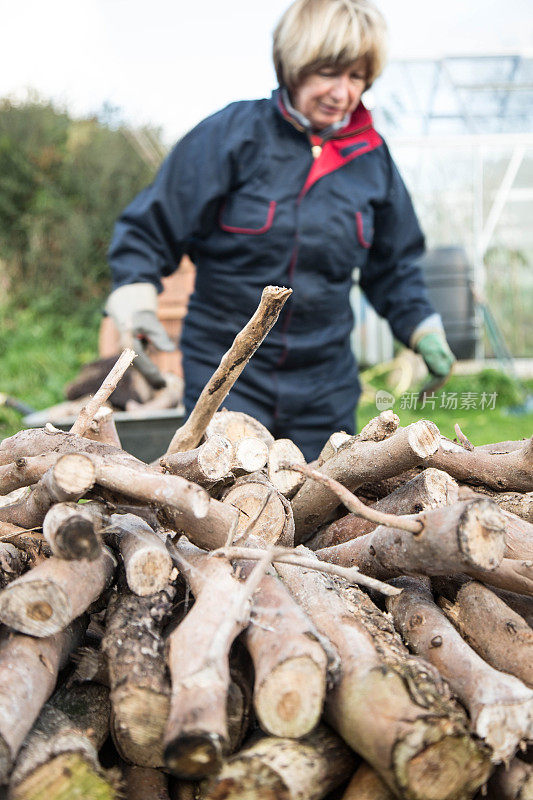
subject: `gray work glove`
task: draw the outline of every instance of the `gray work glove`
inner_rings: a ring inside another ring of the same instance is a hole
[[[157,349],[170,352],[176,349],[176,344],[171,340],[157,316],[157,291],[153,284],[145,282],[125,285],[116,289],[109,295],[105,308],[106,312],[111,316],[119,332],[121,347],[131,347],[136,337],[145,340],[154,345]]]

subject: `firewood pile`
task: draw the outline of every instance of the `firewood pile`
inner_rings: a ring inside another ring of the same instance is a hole
[[[394,412],[384,411],[354,437],[334,431],[316,462],[308,465],[293,442],[275,439],[259,422],[246,415],[218,409],[240,373],[274,323],[290,291],[267,286],[258,309],[221,362],[189,418],[158,462],[147,465],[121,449],[111,415],[102,406],[133,359],[127,350],[67,434],[52,427],[25,430],[0,443],[0,607],[0,783],[10,800],[193,800],[387,800],[395,797],[410,800],[526,800],[533,797],[533,762],[528,748],[533,728],[533,440],[473,447],[459,430],[457,443],[444,438],[432,422],[422,420],[403,428]]]

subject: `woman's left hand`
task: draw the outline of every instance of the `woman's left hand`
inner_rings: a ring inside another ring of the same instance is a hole
[[[416,351],[422,356],[429,371],[433,376],[444,378],[449,375],[456,360],[449,346],[443,333],[431,332],[422,336],[416,345]]]

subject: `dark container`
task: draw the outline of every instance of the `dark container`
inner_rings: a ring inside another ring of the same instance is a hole
[[[480,334],[475,311],[475,305],[472,289],[473,272],[466,253],[462,247],[449,247],[430,248],[420,262],[429,294],[430,299],[442,318],[448,342],[457,359],[473,359],[476,355],[476,346]]]
[[[184,424],[185,418],[184,410],[176,409],[153,411],[142,419],[126,412],[114,412],[114,420],[123,449],[143,461],[150,463],[164,454],[177,428]],[[43,427],[48,421],[46,411],[40,411],[29,415],[24,418],[25,423],[30,427]],[[75,417],[54,420],[53,425],[62,430],[68,431],[74,422]]]

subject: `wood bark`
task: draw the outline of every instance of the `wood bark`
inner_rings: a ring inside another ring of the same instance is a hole
[[[289,439],[279,439],[274,441],[269,450],[268,461],[268,476],[270,481],[286,498],[291,499],[302,486],[305,479],[303,475],[297,473],[291,470],[281,468],[287,464],[305,464],[305,458],[297,446]]]
[[[506,524],[506,549],[505,556],[509,558],[529,560],[533,560],[533,524],[522,519],[516,515],[502,509],[505,516]]]
[[[275,575],[265,575],[253,599],[251,620],[244,634],[244,642],[253,660],[255,673],[254,706],[259,723],[265,732],[275,736],[299,738],[308,734],[316,727],[321,716],[325,696],[328,658],[319,640],[320,636],[308,618],[291,597],[288,591]],[[250,562],[241,567],[248,575],[251,570]]]
[[[109,693],[106,688],[95,684],[89,684],[58,691],[43,708],[36,723],[22,746],[10,782],[10,799],[15,800],[58,800],[65,797],[82,797],[86,800],[112,800],[116,797],[114,775],[107,776],[98,759],[98,752],[108,735],[110,710]]]
[[[508,491],[529,492],[533,491],[533,439],[527,440],[521,448],[510,452],[498,453],[492,453],[476,448],[472,451],[466,450],[459,445],[441,437],[440,448],[428,459],[428,465],[445,471],[457,480],[474,485],[484,485],[499,491]]]
[[[109,672],[107,659],[105,655],[101,650],[88,646],[82,646],[72,653],[71,659],[75,666],[75,668],[69,680],[69,685],[79,683],[94,682],[109,688],[110,684]]]
[[[52,555],[50,548],[40,532],[28,530],[4,523],[0,526],[4,530],[8,529],[16,532],[7,535],[3,537],[4,543],[12,545],[21,553],[26,562],[28,568],[34,567],[44,559]]]
[[[354,775],[341,799],[342,800],[394,800],[394,796],[386,785],[372,768],[367,764],[363,763],[357,770]]]
[[[50,467],[27,497],[17,503],[0,508],[0,518],[24,528],[33,528],[41,525],[48,510],[54,503],[81,499],[92,487],[95,480],[95,470],[91,460],[84,455],[72,453],[61,456],[52,467]]]
[[[106,632],[101,644],[108,661],[112,709],[111,729],[114,741],[120,756],[126,761],[140,766],[158,768],[163,766],[163,734],[169,710],[170,685],[166,671],[162,628],[170,618],[175,592],[174,586],[170,585],[155,596],[139,597],[131,593],[124,587],[110,600],[106,616]]]
[[[144,767],[132,766],[126,766],[123,771],[125,786],[125,796],[126,800],[170,800],[168,788],[168,779],[166,775],[159,770]]]
[[[531,597],[533,596],[533,566],[531,561],[523,561],[514,559],[504,558],[497,568],[488,570],[477,568],[470,566],[464,570],[470,577],[475,579],[490,586]]]
[[[249,654],[238,639],[232,647],[230,653],[230,681],[227,702],[229,752],[235,752],[240,748],[248,732],[253,715],[253,667]]]
[[[416,514],[425,510],[448,505],[458,500],[458,486],[455,480],[442,471],[429,468],[418,475],[375,504],[373,508],[382,512],[392,514]],[[347,515],[332,523],[320,531],[308,542],[307,546],[314,550],[334,546],[370,532],[375,529],[377,524],[352,513]]]
[[[11,465],[19,459],[36,459],[28,464],[28,469],[30,465],[36,471],[38,463],[38,457],[46,454],[52,456],[72,453],[99,456],[103,459],[107,458],[114,463],[137,468],[143,470],[149,468],[144,463],[120,448],[94,441],[55,429],[56,428],[44,428],[23,430],[0,442],[0,465]],[[51,464],[42,469],[41,477]]]
[[[352,436],[343,431],[333,433],[328,440],[322,449],[317,460],[310,465],[316,468],[335,455],[338,451],[346,446],[350,440],[365,441],[382,441],[392,435],[399,428],[399,417],[390,410],[381,413],[376,417],[369,421],[356,436]]]
[[[14,545],[7,543],[0,543],[0,589],[4,589],[9,583],[21,575],[28,566],[28,559],[25,553],[21,550],[17,549]]]
[[[525,620],[529,626],[533,628],[533,597],[528,596],[490,586],[490,590],[500,598],[508,606]],[[432,589],[435,596],[441,595],[451,602],[454,602],[461,587],[473,580],[467,575],[461,575],[457,574],[453,576],[436,576],[431,578]]]
[[[50,508],[43,521],[43,534],[50,547],[53,554],[58,557],[69,560],[76,559],[83,559],[94,560],[101,554],[102,546],[101,541],[99,519],[89,511],[85,510],[84,504],[66,503],[57,503]]]
[[[520,615],[512,610],[509,606],[489,589],[480,583],[472,581],[462,586],[458,592],[455,603],[451,603],[444,598],[440,599],[439,604],[448,618],[459,631],[465,640],[485,661],[496,669],[516,676],[528,686],[533,687],[533,631]]]
[[[491,590],[507,604],[510,608],[524,619],[531,628],[533,628],[533,598],[500,589],[492,585]]]
[[[32,485],[38,482],[46,472],[49,469],[55,464],[58,458],[58,453],[43,453],[45,454],[29,457],[20,457],[12,462],[0,467],[0,495],[7,495],[20,488]]]
[[[308,558],[297,549],[280,547],[271,547],[268,551],[260,547],[256,547],[256,542],[249,541],[246,547],[229,547],[216,551],[216,555],[221,555],[232,560],[260,560],[268,554],[272,563],[288,564],[307,569],[315,570],[344,580],[349,585],[354,584],[364,586],[386,596],[400,594],[401,590],[394,587],[387,583],[382,582],[361,573],[357,567],[344,567],[320,560],[313,554]]]
[[[116,564],[115,559],[108,550],[104,549],[99,557],[92,561],[68,561],[54,557],[49,558],[15,580],[0,593],[0,619],[9,627],[27,634],[39,637],[47,637],[63,629],[73,620],[84,612],[102,593],[112,580]]]
[[[109,543],[110,539],[116,539],[124,564],[127,583],[132,592],[140,596],[147,596],[161,591],[169,584],[172,567],[171,558],[163,540],[145,521],[133,514],[111,514],[105,537]]]
[[[80,640],[84,625],[82,620],[77,620],[71,626],[52,636],[42,639],[36,639],[25,635],[11,634],[0,646],[0,784],[5,783],[20,747],[40,712],[43,705],[53,692],[59,671],[66,663],[70,651],[76,647]]]
[[[202,782],[184,781],[171,781],[170,790],[170,796],[171,800],[206,800],[206,781]]]
[[[203,488],[178,476],[161,474],[147,468],[141,470],[111,463],[99,463],[97,467],[97,484],[125,496],[135,498],[143,502],[157,505],[159,515],[164,523],[177,531],[184,532],[195,544],[206,549],[213,549],[223,546],[233,534],[237,520],[237,511],[210,497]]]
[[[430,666],[410,656],[388,620],[361,591],[350,589],[321,575],[295,567],[276,564],[276,568],[295,599],[337,651],[341,665],[340,678],[326,698],[326,718],[352,748],[368,761],[397,796],[422,800],[430,796],[434,800],[454,800],[470,798],[475,790],[486,780],[489,769],[487,758],[467,732],[465,714],[451,699],[440,678]]]
[[[234,453],[232,443],[226,438],[218,434],[213,434],[202,444],[197,448],[184,452],[169,454],[160,459],[160,464],[164,471],[184,478],[198,484],[204,488],[209,489],[222,479],[230,472],[233,462]]]
[[[280,544],[287,546],[292,546],[294,539],[294,529],[292,511],[290,504],[285,498],[263,475],[252,475],[240,479],[224,493],[222,503],[237,510],[239,515],[236,528],[233,537],[233,542],[243,544],[250,539],[254,539],[264,545]],[[227,544],[232,544],[228,539]]]
[[[267,286],[263,291],[260,303],[254,315],[238,334],[229,350],[224,354],[218,367],[204,388],[186,423],[177,430],[168,448],[169,453],[192,449],[198,445],[210,421],[246,365],[275,323],[286,301],[292,293],[292,289],[281,287]]]
[[[494,763],[511,759],[521,741],[529,739],[533,734],[533,691],[516,678],[493,668],[484,662],[464,640],[433,601],[430,591],[423,582],[415,578],[401,578],[397,582],[403,589],[402,594],[387,601],[387,607],[392,614],[396,625],[411,648],[434,664],[469,711],[472,726],[475,733],[490,746]]]
[[[334,732],[322,724],[312,733],[300,740],[271,737],[261,739],[232,758],[225,764],[207,795],[207,800],[273,800],[301,800],[320,800],[349,777],[356,763],[355,755]]]
[[[84,436],[89,439],[121,448],[122,447],[115,423],[112,409],[103,405],[96,413],[88,429],[85,431]]]
[[[533,800],[533,766],[517,757],[513,759],[509,765],[502,765],[498,767],[488,783],[486,796],[487,800]]]
[[[385,440],[378,442],[353,440],[349,446],[343,448],[318,470],[338,481],[352,491],[371,478],[382,478],[397,474],[424,461],[438,447],[439,437],[438,429],[432,422],[420,421],[400,430]],[[339,505],[338,497],[329,489],[308,478],[292,501],[296,533],[296,544],[309,538],[319,525],[329,520]]]
[[[168,662],[172,683],[171,706],[165,733],[165,764],[178,777],[195,780],[212,774],[220,768],[223,756],[230,750],[227,707],[230,682],[229,654],[232,643],[248,623],[251,607],[251,598],[264,571],[265,565],[258,566],[244,584],[234,577],[231,564],[225,560],[208,557],[186,543],[180,542],[175,552],[180,570],[185,576],[195,596],[195,604],[185,618],[169,636]]]
[[[504,510],[519,517],[529,523],[533,523],[533,492],[524,493],[518,492],[502,492],[493,490],[483,486],[476,486],[475,490],[479,493],[489,496]],[[473,488],[465,484],[462,485],[466,487]]]
[[[316,461],[312,462],[311,466],[317,468],[338,452],[338,450],[353,438],[351,435],[343,431],[338,431],[331,434],[322,449]]]
[[[364,574],[383,580],[406,573],[419,573],[431,575],[463,572],[470,567],[493,571],[502,561],[505,545],[505,515],[493,501],[476,499],[424,512],[416,517],[424,523],[421,533],[413,534],[399,529],[380,526],[370,533],[336,546],[315,551],[316,555],[322,560],[345,566],[357,566]]]
[[[192,520],[205,517],[208,513],[210,502],[209,495],[201,487],[178,476],[172,475],[164,475],[148,468],[141,470],[110,462],[106,463],[102,461],[96,465],[96,481],[99,485],[125,496],[132,497],[145,503],[153,503],[161,506],[170,507],[185,518]]]

